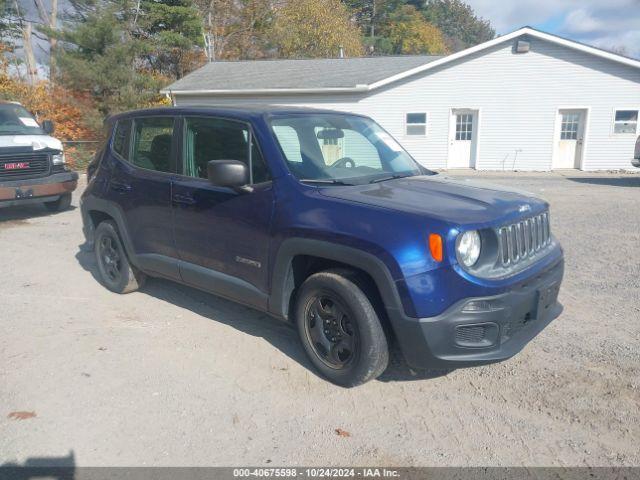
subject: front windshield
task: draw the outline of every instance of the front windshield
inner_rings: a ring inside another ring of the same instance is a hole
[[[33,116],[21,105],[9,103],[0,103],[0,135],[36,135],[44,133]]]
[[[306,182],[359,184],[409,176],[421,175],[431,173],[417,164],[410,156],[393,138],[374,122],[368,118],[350,115],[328,114],[306,114],[272,118],[270,123],[286,159],[290,171],[299,179]]]

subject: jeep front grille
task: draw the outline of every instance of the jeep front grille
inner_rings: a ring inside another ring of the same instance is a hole
[[[46,153],[22,153],[18,154],[12,154],[0,155],[0,180],[4,180],[9,181],[22,179],[43,177],[48,175],[50,168],[49,155]]]
[[[507,226],[501,227],[498,232],[500,253],[500,259],[503,266],[514,265],[526,259],[534,256],[541,250],[548,246],[551,240],[549,216],[547,212],[541,214]]]

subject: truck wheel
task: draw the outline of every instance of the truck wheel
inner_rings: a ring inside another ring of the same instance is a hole
[[[50,211],[55,212],[60,212],[66,210],[70,207],[72,198],[71,192],[60,196],[57,200],[48,202],[44,202],[45,207]]]
[[[116,293],[125,294],[138,290],[144,283],[146,277],[143,273],[136,270],[130,263],[127,257],[118,233],[116,224],[112,221],[103,221],[97,227],[95,233],[95,252],[101,283],[110,290]]]
[[[312,275],[302,285],[297,296],[295,315],[298,331],[304,348],[315,367],[330,381],[341,386],[350,387],[356,386],[378,377],[387,367],[389,356],[387,340],[377,314],[369,299],[357,284],[354,275],[349,270],[329,270]]]

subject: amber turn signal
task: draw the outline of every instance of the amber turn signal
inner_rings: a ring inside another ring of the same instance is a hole
[[[443,241],[441,236],[433,233],[429,235],[429,246],[432,257],[438,262],[442,262],[443,258]]]

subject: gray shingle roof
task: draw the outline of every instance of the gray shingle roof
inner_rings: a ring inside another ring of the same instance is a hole
[[[336,88],[354,88],[359,85],[368,85],[395,75],[429,63],[443,57],[439,56],[394,56],[392,57],[370,57],[335,59],[279,60],[221,62],[209,63],[163,89],[163,91],[230,91],[276,89],[313,89]]]

